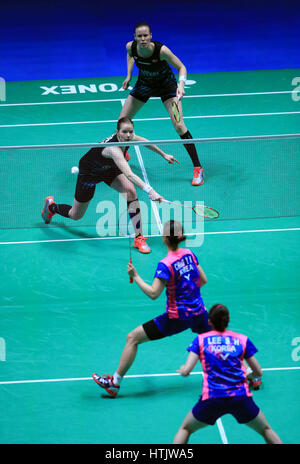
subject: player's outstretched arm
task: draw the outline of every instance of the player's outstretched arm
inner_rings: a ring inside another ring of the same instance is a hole
[[[175,162],[179,164],[178,160],[173,156],[168,154],[161,150],[158,146],[154,145],[145,145],[148,149],[158,154],[164,158],[169,164],[173,164]],[[133,140],[146,142],[149,140],[145,138],[137,135],[135,133]]]
[[[127,162],[125,161],[124,156],[120,147],[110,147],[103,150],[103,156],[113,159],[117,166],[127,178],[129,180],[136,186],[144,191],[148,194],[151,201],[163,201],[163,197],[158,193],[149,185],[147,184],[135,174],[133,172]]]

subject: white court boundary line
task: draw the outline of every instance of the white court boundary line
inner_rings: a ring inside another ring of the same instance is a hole
[[[0,385],[17,384],[41,383],[54,382],[80,381],[93,380],[92,377],[83,377],[81,378],[52,379],[34,380],[12,381],[8,381],[0,382]],[[160,374],[148,374],[132,375],[124,376],[124,378],[128,379],[156,377],[161,377],[180,376],[180,373],[164,373]],[[217,427],[221,438],[221,440],[224,445],[229,443],[227,437],[221,418],[219,418],[216,422]],[[300,366],[298,367],[269,368],[262,369],[262,371],[275,371],[300,370]],[[190,376],[191,375],[203,375],[203,372],[191,372]]]
[[[144,179],[145,183],[149,185],[150,185],[143,160],[140,148],[138,146],[134,146],[137,155],[138,161],[140,165]],[[161,235],[163,229],[158,210],[156,203],[154,201],[150,201],[152,209],[154,213],[155,219],[160,233]]]
[[[48,379],[26,380],[4,381],[0,381],[0,385],[19,384],[23,384],[46,383],[61,382],[78,381],[82,381],[93,380],[91,375],[88,377],[62,378]],[[145,374],[125,375],[124,379],[146,378],[163,377],[167,377],[180,376],[180,373],[161,373],[159,374]],[[300,370],[300,365],[295,367],[282,367],[266,368],[262,368],[263,372],[290,371],[295,371]],[[202,370],[197,372],[191,372],[190,375],[203,375]]]
[[[51,105],[60,104],[77,104],[94,103],[117,102],[124,100],[124,98],[113,98],[109,99],[104,99],[82,100],[59,101],[49,102],[35,102],[13,103],[8,103],[0,104],[0,107],[23,106]],[[218,94],[205,94],[189,95],[185,95],[184,98],[213,98],[235,96],[242,96],[265,95],[288,94],[295,93],[295,90],[290,90],[286,91],[276,91],[254,92],[228,93]],[[160,97],[151,97],[150,100],[160,100]]]
[[[126,239],[126,237],[112,236],[106,237],[95,237],[85,238],[63,239],[55,239],[39,240],[17,241],[12,241],[0,242],[0,245],[7,245],[30,244],[49,243],[72,242],[84,241],[103,240],[109,240]],[[231,231],[215,231],[211,232],[191,233],[187,233],[186,236],[211,235],[241,234],[250,233],[262,233],[277,232],[298,231],[300,230],[300,226],[299,228],[292,228],[270,229],[245,230]],[[157,234],[153,235],[149,235],[148,238],[155,237],[159,237],[162,235]]]
[[[147,174],[140,148],[138,148],[140,147],[135,145],[134,147],[138,160],[143,176],[144,180],[146,184],[150,185],[150,183]],[[155,218],[160,234],[162,233],[162,225],[156,203],[154,201],[150,201],[151,205]],[[122,108],[124,105],[126,100],[122,99],[121,102]]]
[[[266,116],[272,116],[289,115],[300,114],[300,111],[290,111],[288,112],[282,112],[260,113],[251,113],[231,114],[211,115],[189,116],[185,116],[184,119],[198,119],[221,118],[225,118]],[[51,126],[62,125],[69,125],[92,124],[117,123],[117,120],[97,120],[93,121],[75,121],[43,123],[16,124],[5,124],[0,125],[0,128],[21,127]],[[132,118],[133,122],[158,121],[162,121],[171,119],[168,117],[160,117],[158,118]]]
[[[6,381],[0,381],[0,386],[3,385],[30,384],[41,383],[68,382],[73,381],[84,381],[93,380],[91,376],[90,377],[72,378],[48,379],[28,380]],[[160,374],[146,374],[128,375],[124,376],[124,379],[148,378],[159,377],[163,377],[180,376],[180,373],[164,373]],[[220,434],[221,440],[223,444],[229,444],[227,437],[221,418],[219,418],[216,422],[217,427]],[[269,368],[262,369],[262,371],[287,371],[300,370],[300,366],[298,367]],[[203,375],[202,371],[198,372],[191,372],[190,375]]]
[[[30,384],[41,383],[68,382],[73,381],[87,381],[93,380],[91,376],[88,377],[74,378],[46,379],[30,380],[4,381],[0,381],[0,386],[3,385]],[[124,379],[146,378],[161,377],[180,376],[180,373],[163,373],[161,374],[150,374],[130,375],[124,376]],[[221,418],[219,418],[216,422],[217,427],[220,434],[221,440],[224,445],[229,443],[227,437]],[[262,369],[262,371],[282,371],[300,370],[300,366],[298,367],[269,368]],[[203,375],[203,372],[191,372],[190,375]]]
[[[228,444],[228,440],[223,425],[221,418],[219,418],[218,420],[217,418],[216,424],[218,428],[221,438],[222,443],[224,444]]]

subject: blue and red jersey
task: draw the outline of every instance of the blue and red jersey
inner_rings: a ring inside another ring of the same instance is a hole
[[[169,252],[165,258],[159,262],[154,276],[166,280],[166,296],[167,294],[166,310],[170,319],[178,319],[183,320],[193,316],[202,314],[206,309],[203,302],[200,291],[200,277],[198,267],[198,261],[196,256],[188,249],[180,248],[175,251]]]
[[[187,349],[193,352],[199,356],[203,371],[202,400],[213,398],[240,396],[252,396],[248,386],[246,375],[246,369],[243,363],[243,360],[251,357],[257,352],[256,348],[247,336],[230,331],[219,332],[214,330],[198,335]]]

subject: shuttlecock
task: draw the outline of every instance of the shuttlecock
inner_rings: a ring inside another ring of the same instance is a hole
[[[73,166],[71,169],[71,173],[74,174],[74,175],[79,173],[79,168],[77,166]]]

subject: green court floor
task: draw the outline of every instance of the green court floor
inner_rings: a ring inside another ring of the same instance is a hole
[[[122,384],[120,394],[117,399],[106,398],[90,377],[93,372],[111,373],[115,371],[128,331],[165,311],[165,295],[152,302],[134,285],[129,285],[126,267],[128,260],[128,239],[114,235],[101,237],[97,234],[98,206],[100,201],[118,202],[118,196],[104,185],[98,185],[86,216],[78,223],[57,218],[46,228],[40,216],[45,196],[52,195],[61,203],[72,203],[76,178],[69,173],[86,150],[65,148],[10,150],[0,148],[1,197],[0,242],[2,277],[0,287],[0,444],[78,444],[169,444],[186,414],[196,402],[201,391],[201,365],[188,379],[177,376],[176,371],[186,358],[186,348],[194,338],[192,331],[140,346],[136,360]],[[300,443],[298,391],[300,387],[299,232],[300,138],[291,139],[197,143],[197,149],[206,173],[204,186],[195,188],[190,185],[192,167],[182,145],[163,145],[163,149],[178,158],[180,165],[169,166],[159,157],[145,148],[131,150],[130,167],[141,177],[146,173],[151,184],[169,200],[192,201],[201,200],[220,211],[220,219],[197,224],[188,217],[183,217],[189,241],[188,245],[196,254],[208,277],[202,293],[207,308],[220,301],[231,310],[231,329],[248,335],[259,350],[257,357],[263,369],[263,387],[253,396],[270,423],[286,444]],[[113,134],[123,101],[129,92],[120,92],[122,77],[109,77],[104,79],[20,82],[8,83],[6,91],[7,101],[0,103],[0,146],[93,143]],[[185,123],[195,138],[295,134],[299,132],[300,102],[294,98],[292,80],[300,70],[267,71],[190,75],[184,102]],[[160,235],[162,211],[156,217],[143,192],[138,193],[145,206],[145,226],[152,253],[146,256],[132,250],[134,264],[145,280],[151,283],[157,262],[166,255]],[[247,427],[238,425],[230,416],[224,416],[219,423],[193,435],[190,444],[259,444],[263,440]],[[159,99],[149,101],[134,119],[136,132],[150,140],[169,140],[178,138]]]

